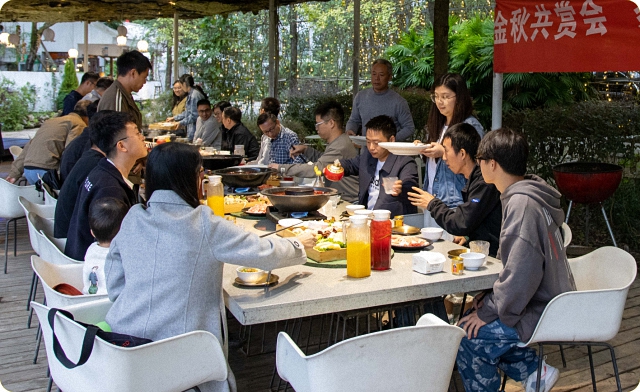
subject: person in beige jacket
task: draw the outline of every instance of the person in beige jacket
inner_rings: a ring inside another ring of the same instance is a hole
[[[51,169],[59,169],[61,156],[67,144],[80,135],[88,123],[87,106],[92,102],[88,101],[79,101],[76,105],[73,112],[64,116],[52,118],[44,122],[35,134],[34,138],[27,143],[18,157],[13,163],[7,181],[13,183],[24,174],[29,184],[35,184],[38,180],[38,175],[42,176]]]

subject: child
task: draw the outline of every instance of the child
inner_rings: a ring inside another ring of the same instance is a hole
[[[95,200],[91,204],[89,210],[89,225],[91,229],[91,234],[95,237],[96,241],[90,245],[86,253],[83,271],[83,294],[98,294],[103,295],[107,294],[104,266],[111,241],[119,231],[121,223],[129,208],[126,204],[119,199],[107,197]]]

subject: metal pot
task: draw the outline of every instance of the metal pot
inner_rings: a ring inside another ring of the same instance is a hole
[[[552,168],[554,176],[558,189],[567,199],[577,203],[586,204],[591,204],[600,203],[611,197],[618,187],[621,181],[623,168],[619,165],[595,162],[574,162],[557,165]]]
[[[237,166],[241,162],[243,157],[238,155],[211,155],[209,156],[203,156],[203,168],[207,170],[216,170],[228,168],[233,166]]]
[[[278,172],[273,168],[255,167],[235,166],[233,167],[229,167],[222,169],[213,171],[213,174],[222,176],[222,182],[226,185],[232,187],[255,187],[264,184],[271,175]]]
[[[284,213],[291,212],[311,212],[317,210],[327,203],[329,197],[337,194],[337,190],[332,188],[320,187],[313,187],[312,189],[317,192],[322,192],[322,194],[316,194],[298,195],[288,195],[284,194],[289,190],[289,194],[297,189],[311,189],[307,187],[277,187],[275,188],[266,189],[260,192],[266,196],[277,210]]]

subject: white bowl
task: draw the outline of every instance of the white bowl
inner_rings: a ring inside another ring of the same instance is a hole
[[[365,209],[365,206],[363,205],[348,205],[347,204],[346,209],[349,215],[354,215],[355,211]]]
[[[290,227],[295,225],[299,225],[304,222],[303,221],[299,219],[293,218],[284,218],[286,219],[282,219],[278,220],[278,225],[282,226],[283,228],[288,227]]]
[[[295,182],[293,181],[287,181],[281,180],[280,183],[280,187],[291,187],[295,186]]]
[[[259,283],[262,281],[266,281],[267,273],[263,270],[251,267],[238,267],[236,270],[238,276],[241,281],[248,283]],[[250,272],[246,271],[242,270],[251,270]]]
[[[432,242],[434,242],[440,239],[443,233],[443,229],[442,228],[430,227],[426,227],[421,229],[421,236],[426,239]]]
[[[465,269],[472,270],[477,270],[483,265],[486,258],[485,254],[472,252],[466,252],[468,253],[463,253],[459,256],[463,259]]]

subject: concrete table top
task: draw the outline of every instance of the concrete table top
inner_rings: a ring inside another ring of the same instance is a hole
[[[373,271],[370,277],[358,279],[347,277],[345,268],[321,268],[302,265],[283,268],[271,271],[280,277],[278,283],[270,287],[268,291],[261,287],[246,287],[235,284],[236,273],[234,265],[224,265],[223,286],[226,306],[241,324],[250,325],[370,307],[375,307],[435,297],[458,292],[467,292],[491,288],[502,268],[501,262],[494,258],[488,257],[483,267],[476,271],[465,270],[462,275],[452,275],[448,256],[443,272],[430,275],[422,275],[412,270],[412,253],[395,252],[391,262],[391,269],[386,271]],[[244,226],[249,230],[261,234],[275,230],[273,222],[237,219],[237,224]],[[462,247],[451,242],[440,240],[425,250],[442,253],[446,256],[449,250]]]

